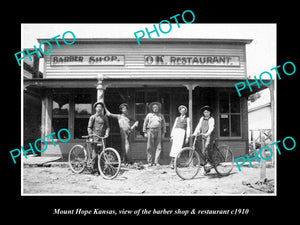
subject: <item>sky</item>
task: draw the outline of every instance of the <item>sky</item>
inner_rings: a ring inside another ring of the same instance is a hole
[[[172,24],[172,30],[166,34],[160,33],[160,37],[156,37],[156,33],[152,33],[154,38],[205,38],[220,39],[253,39],[252,43],[246,46],[247,74],[253,78],[254,75],[258,77],[263,71],[269,71],[274,76],[275,75],[274,71],[270,71],[270,69],[276,66],[276,24],[272,23],[268,24],[262,24],[258,23],[252,24],[244,24],[240,23],[236,24],[216,24],[212,23],[206,24],[196,23],[188,24],[180,23],[180,27],[179,29],[176,23]],[[153,24],[115,24],[111,23],[107,24],[46,24],[38,23],[40,24],[21,24],[21,48],[33,48],[33,45],[39,46],[37,39],[42,38],[46,38],[48,39],[58,35],[61,37],[64,32],[71,31],[75,34],[76,38],[135,38],[134,33],[140,30],[145,30],[146,26],[149,30],[153,30]],[[266,77],[262,77],[265,79],[270,79]],[[41,64],[39,68],[43,68]]]

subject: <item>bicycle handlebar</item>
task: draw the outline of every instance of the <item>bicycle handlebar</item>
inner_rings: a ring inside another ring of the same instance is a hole
[[[204,136],[206,134],[202,133],[200,133],[195,135],[193,134],[192,134],[188,137],[193,137]]]
[[[91,135],[81,136],[83,137],[81,138],[90,138],[90,136],[93,135],[91,136],[95,136],[102,139],[105,139],[109,136],[105,137],[100,137],[99,135],[95,134],[91,134]]]

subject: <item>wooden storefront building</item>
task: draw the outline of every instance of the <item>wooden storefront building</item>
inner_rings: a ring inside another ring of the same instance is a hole
[[[42,155],[62,155],[65,160],[72,145],[85,142],[80,136],[87,134],[87,127],[89,116],[95,113],[92,107],[93,103],[102,99],[111,113],[119,113],[119,105],[124,102],[128,103],[131,116],[139,120],[139,125],[132,137],[132,158],[138,161],[146,159],[146,140],[143,136],[142,129],[143,120],[148,112],[148,104],[154,101],[162,102],[162,111],[167,123],[167,132],[163,142],[163,152],[162,159],[168,162],[170,147],[170,131],[178,114],[177,107],[182,104],[187,105],[193,131],[200,119],[200,108],[205,105],[210,105],[213,109],[212,115],[215,119],[215,130],[212,137],[219,139],[219,143],[230,145],[236,157],[246,154],[248,150],[248,116],[247,95],[239,97],[233,84],[247,79],[246,64],[246,46],[253,40],[237,39],[165,39],[141,40],[141,46],[137,44],[135,39],[78,39],[71,45],[65,45],[60,50],[57,46],[55,40],[39,39],[39,43],[46,40],[51,42],[53,48],[51,54],[44,56],[44,65],[43,78],[28,79],[24,81],[25,87],[41,95],[42,99],[41,126],[41,139],[53,132],[57,132],[62,128],[67,128],[71,134],[71,140],[65,143],[58,142],[53,146],[52,141],[48,137],[48,148]],[[110,118],[111,131],[107,144],[120,150],[120,135],[117,120]],[[45,52],[49,51],[49,45],[45,45]]]

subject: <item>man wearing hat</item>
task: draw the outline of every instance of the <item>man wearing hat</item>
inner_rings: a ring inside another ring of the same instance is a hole
[[[94,170],[96,171],[97,169],[97,159],[96,157],[100,150],[100,146],[95,145],[101,141],[98,137],[91,135],[95,134],[101,137],[108,137],[109,135],[110,129],[108,119],[104,114],[104,110],[105,106],[103,102],[97,101],[99,102],[94,103],[93,107],[96,111],[95,115],[90,116],[87,129],[88,133],[93,139],[92,149],[93,149],[92,153],[92,157],[93,161],[92,160]]]
[[[106,108],[105,108],[107,116],[117,119],[119,124],[121,137],[121,158],[122,162],[127,163],[132,163],[130,155],[131,147],[131,137],[130,139],[131,134],[134,129],[134,128],[138,126],[138,121],[136,121],[132,118],[129,116],[128,109],[129,107],[127,103],[122,103],[119,107],[121,114],[116,114],[110,113],[108,109]]]
[[[149,106],[150,111],[153,111],[146,115],[143,126],[143,131],[148,139],[147,142],[147,150],[146,148],[147,156],[147,161],[149,166],[155,165],[159,165],[159,161],[162,147],[161,142],[166,132],[166,123],[163,115],[159,112],[161,108],[161,104],[158,102],[152,102]]]
[[[197,133],[201,133],[203,134],[202,139],[202,146],[205,148],[201,150],[204,154],[204,149],[207,147],[210,142],[210,136],[214,129],[215,121],[213,117],[211,117],[211,112],[212,110],[210,106],[203,106],[201,109],[203,115],[200,119],[198,124],[194,131],[193,135],[197,135]]]

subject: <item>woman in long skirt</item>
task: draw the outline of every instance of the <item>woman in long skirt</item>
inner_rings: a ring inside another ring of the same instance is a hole
[[[170,165],[173,170],[174,167],[174,160],[175,158],[182,148],[185,139],[185,143],[188,143],[188,139],[190,134],[190,121],[188,117],[186,117],[187,110],[187,106],[182,105],[177,108],[181,115],[177,117],[174,123],[171,133],[171,137],[172,145],[170,153],[170,157],[172,158]]]

